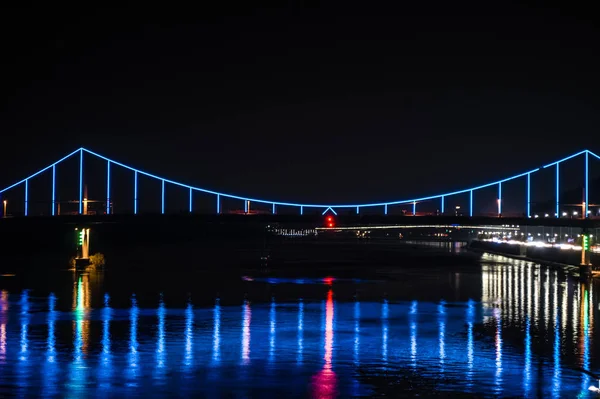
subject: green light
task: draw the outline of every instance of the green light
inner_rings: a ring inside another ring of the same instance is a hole
[[[586,251],[590,250],[589,249],[589,236],[587,235],[583,235],[582,238],[583,238],[582,243],[583,249]]]
[[[79,232],[78,243],[79,246],[83,245],[84,237],[84,232],[83,230]]]

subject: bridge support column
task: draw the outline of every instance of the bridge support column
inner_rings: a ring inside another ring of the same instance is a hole
[[[24,211],[24,216],[28,216],[28,180],[25,180],[25,192]],[[80,203],[80,210],[81,208],[81,201]],[[80,212],[81,214],[81,211]]]

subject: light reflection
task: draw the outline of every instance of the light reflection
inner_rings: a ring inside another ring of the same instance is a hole
[[[580,316],[581,318],[580,327],[581,325],[580,340],[581,367],[585,370],[590,370],[589,365],[589,312],[588,291],[586,286],[582,282],[581,287],[581,296],[582,294]],[[582,389],[587,389],[589,384],[589,378],[582,372]]]
[[[138,361],[139,361],[138,356],[137,328],[139,312],[137,304],[137,299],[134,293],[131,298],[130,321],[130,331],[129,354],[129,359],[130,373],[133,380],[137,377]],[[133,381],[128,384],[131,386],[137,386],[137,382]]]
[[[500,395],[502,391],[502,370],[502,327],[500,313],[499,309],[494,309],[494,316],[496,323],[495,345],[496,355],[496,359],[495,366],[496,364],[495,383],[495,394]]]
[[[48,324],[48,330],[46,350],[46,362],[44,363],[43,370],[44,392],[47,396],[52,397],[57,395],[57,380],[56,376],[58,369],[56,362],[56,351],[55,322],[56,318],[55,305],[56,298],[52,292],[48,298],[48,314],[47,318]]]
[[[549,294],[550,288],[550,284],[549,279],[550,281],[549,270],[547,269],[545,270],[544,293],[544,322],[545,328],[544,335],[548,334],[549,321],[550,317],[549,311],[550,301]]]
[[[0,293],[0,364],[4,364],[6,360],[7,340],[6,330],[8,307],[9,309],[8,296],[8,291],[2,290]]]
[[[193,306],[190,300],[186,308],[185,315],[185,359],[184,364],[189,371],[190,366],[191,367],[193,359],[193,321],[194,319]]]
[[[531,344],[531,321],[529,317],[526,317],[525,335],[525,339],[524,343],[525,347],[525,364],[523,376],[524,378],[523,382],[524,386],[525,397],[529,397],[531,388],[531,363],[532,359]]]
[[[411,320],[410,325],[410,332],[411,354],[411,361],[413,369],[416,369],[417,363],[417,309],[418,303],[415,299],[411,304],[410,317]]]
[[[56,340],[55,333],[55,321],[56,317],[55,310],[55,304],[56,298],[52,292],[48,299],[48,327],[47,350],[47,355],[46,357],[48,362],[53,363],[55,360],[55,344]]]
[[[89,325],[88,314],[89,306],[85,306],[90,303],[85,298],[90,295],[89,279],[89,275],[79,275],[77,279],[76,288],[76,296],[74,299],[75,306],[74,313],[74,353],[69,382],[69,387],[75,389],[76,393],[83,389],[87,381],[87,369],[84,357],[85,352],[86,354],[89,338]]]
[[[388,317],[389,311],[388,302],[385,298],[382,307],[382,360],[384,365],[387,365],[388,345]]]
[[[242,337],[242,363],[246,365],[250,362],[250,337],[251,313],[251,309],[249,301],[245,299],[243,309]]]
[[[360,303],[357,299],[354,304],[354,330],[353,361],[355,378],[353,380],[353,396],[355,397],[359,396],[359,389],[358,372],[360,365]]]
[[[29,314],[28,316],[29,308],[29,299],[27,290],[23,290],[21,297],[20,303],[21,307],[21,322],[20,345],[20,355],[19,360],[23,361],[27,360],[28,342],[28,332]]]
[[[158,324],[157,335],[156,362],[157,367],[159,370],[164,368],[166,360],[165,341],[165,328],[166,308],[163,299],[162,293],[160,294],[159,305],[157,311]]]
[[[297,363],[301,365],[303,358],[303,340],[304,318],[304,304],[301,298],[298,305],[298,316],[297,339],[298,350],[297,355]]]
[[[275,354],[275,347],[276,325],[276,307],[275,300],[276,299],[272,298],[269,315],[270,322],[269,320],[270,327],[269,334],[269,362],[273,362]]]
[[[468,364],[467,381],[467,385],[470,389],[473,383],[472,381],[473,375],[473,363],[474,359],[473,350],[473,336],[474,314],[475,309],[473,300],[469,300],[468,304],[467,313],[468,332],[467,335],[467,360]]]
[[[213,325],[214,323],[213,332],[213,354],[212,356],[213,362],[220,362],[220,326],[221,316],[220,299],[217,298],[215,304],[213,315]]]
[[[560,332],[558,316],[558,289],[559,287],[558,282],[558,278],[555,270],[554,277],[554,293],[553,297],[554,319],[554,354],[553,358],[554,362],[553,389],[552,391],[553,397],[559,397],[561,388],[561,377],[560,354]]]
[[[101,361],[102,368],[100,374],[102,378],[101,388],[109,389],[110,385],[110,379],[112,374],[111,361],[111,349],[110,324],[112,311],[110,307],[110,298],[108,293],[105,293],[104,298],[104,303],[102,327],[102,363]]]
[[[446,356],[445,349],[445,311],[444,307],[445,303],[443,300],[438,306],[439,320],[439,339],[438,337],[439,345],[439,356],[440,372],[444,373],[444,365]]]
[[[326,307],[325,311],[326,315],[325,320],[325,332],[324,355],[324,364],[323,368],[318,374],[313,377],[313,397],[324,398],[332,398],[337,397],[337,386],[336,375],[332,368],[333,348],[333,342],[334,336],[333,325],[334,311],[333,292],[330,288],[327,295]]]

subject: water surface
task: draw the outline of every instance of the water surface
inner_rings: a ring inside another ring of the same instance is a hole
[[[594,283],[584,283],[564,273],[532,263],[485,254],[479,267],[453,267],[421,268],[417,265],[403,265],[393,281],[325,278],[300,279],[237,277],[225,280],[207,274],[123,274],[104,272],[76,273],[69,270],[42,276],[0,277],[0,396],[121,397],[179,396],[186,397],[317,397],[398,396],[525,397],[591,397],[587,387],[598,382],[579,369],[599,374],[594,335],[598,304]]]

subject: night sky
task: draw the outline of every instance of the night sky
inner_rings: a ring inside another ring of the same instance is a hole
[[[263,8],[228,4],[221,9],[198,7],[176,13],[163,10],[1,9],[2,63],[0,109],[0,187],[4,187],[81,146],[148,171],[198,186],[238,194],[284,201],[335,202],[387,201],[455,190],[520,173],[585,148],[600,151],[595,139],[598,130],[600,33],[591,8],[548,8],[507,1],[457,7],[455,2],[417,2],[424,8],[382,8],[378,2],[306,2],[277,2]],[[577,178],[565,178],[565,184],[579,185],[581,162],[572,166]],[[593,176],[600,174],[600,161],[592,167]]]

